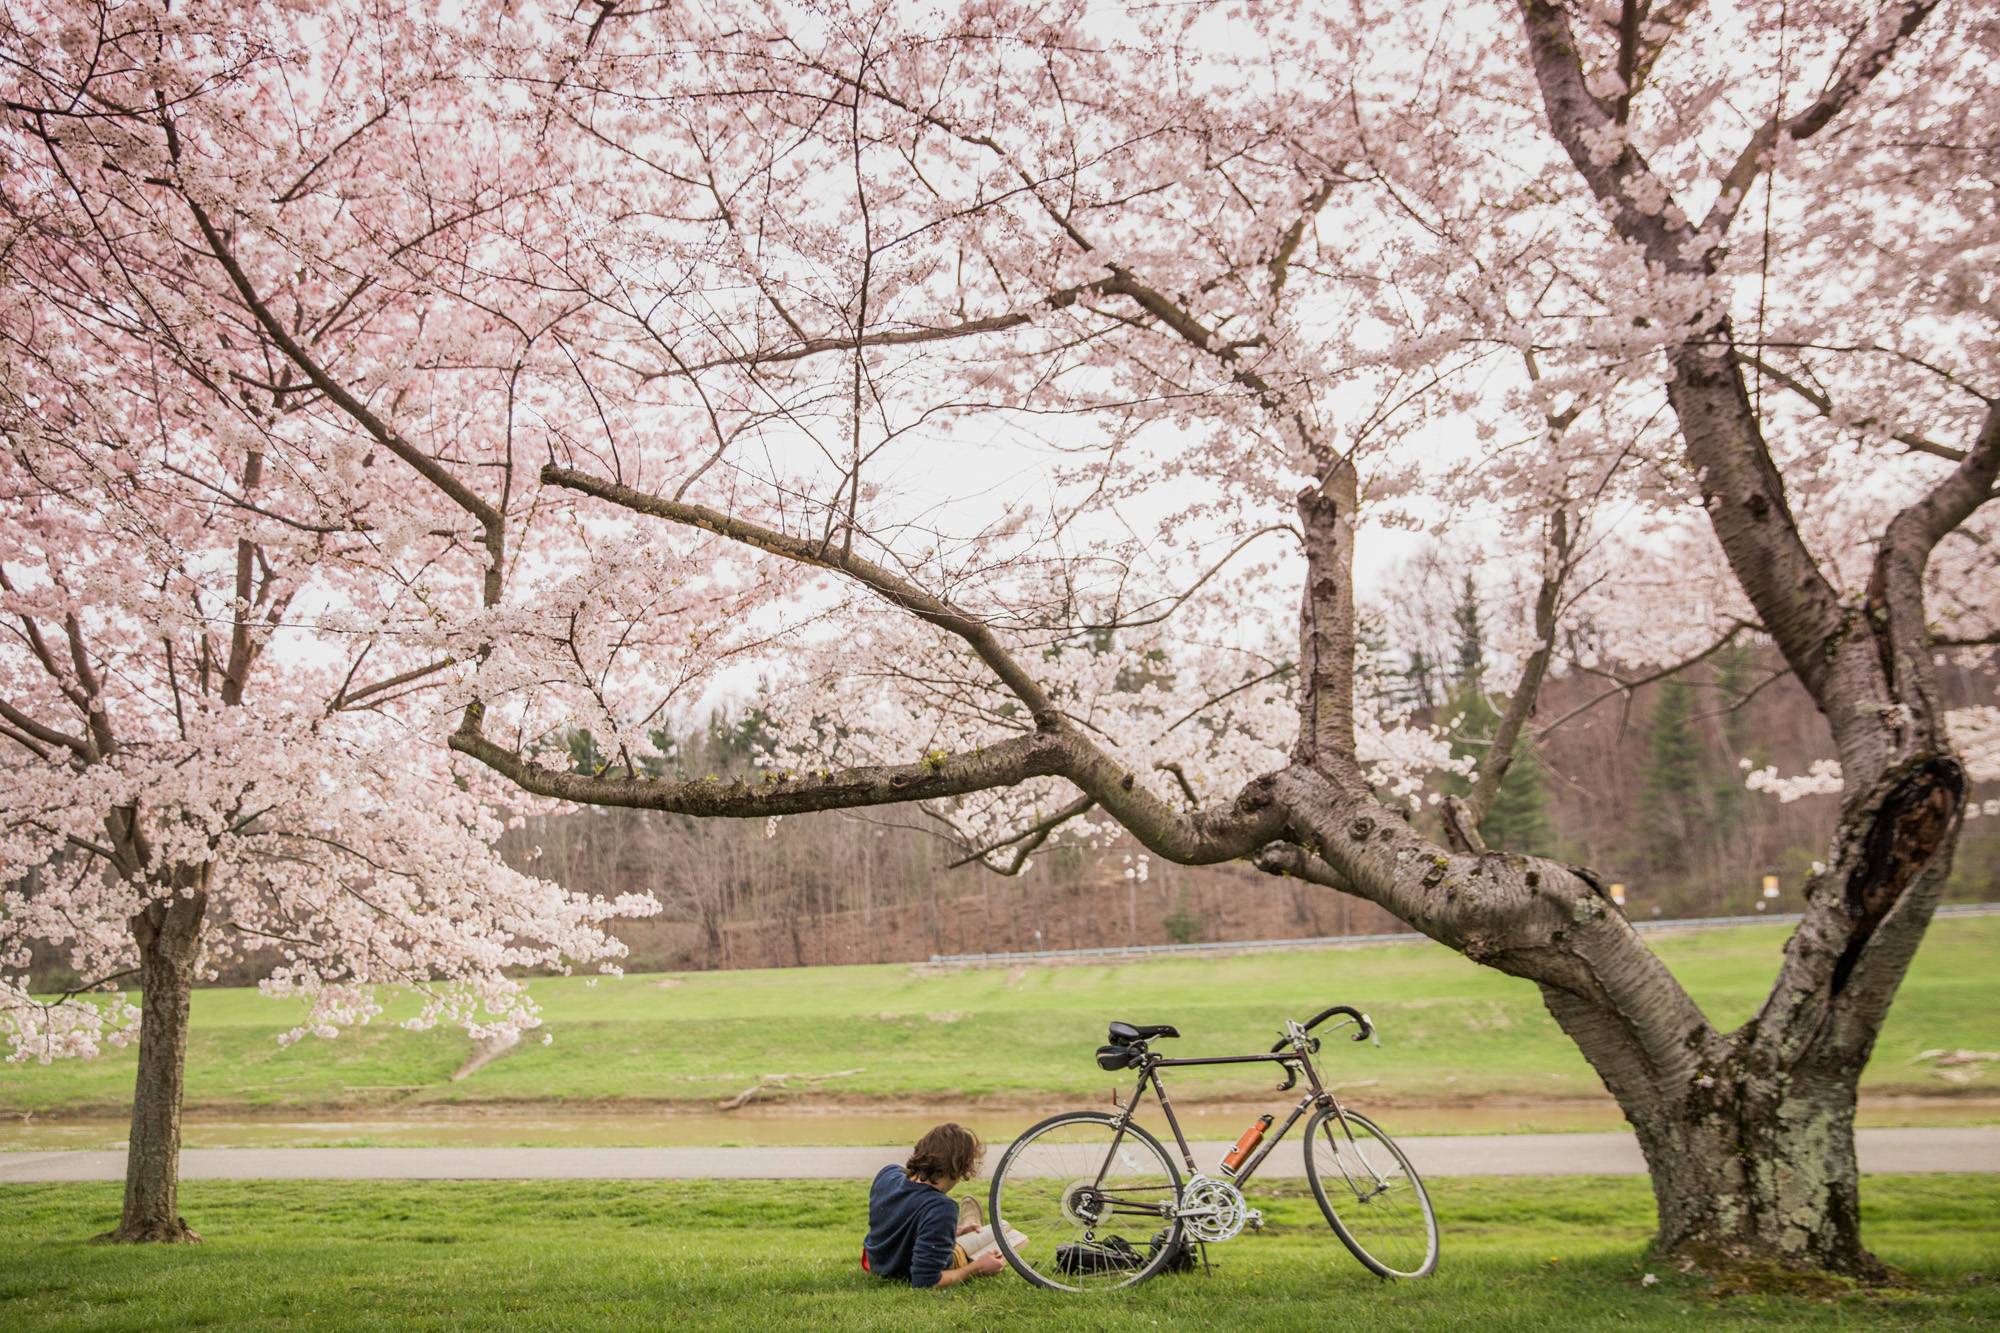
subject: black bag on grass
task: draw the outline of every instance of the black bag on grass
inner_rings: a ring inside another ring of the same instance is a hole
[[[1059,1245],[1056,1250],[1056,1268],[1063,1274],[1071,1276],[1138,1270],[1150,1262],[1150,1254],[1142,1255],[1121,1237],[1111,1236],[1098,1243],[1080,1243]]]
[[[1162,1230],[1153,1237],[1144,1253],[1138,1252],[1122,1237],[1110,1236],[1099,1242],[1058,1245],[1056,1253],[1056,1268],[1065,1275],[1072,1276],[1137,1270],[1151,1263],[1167,1242],[1168,1230]],[[1197,1266],[1192,1244],[1183,1239],[1174,1244],[1171,1255],[1157,1272],[1161,1274],[1189,1272]]]

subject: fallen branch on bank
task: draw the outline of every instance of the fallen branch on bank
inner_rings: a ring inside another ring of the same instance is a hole
[[[794,1080],[802,1084],[814,1084],[833,1079],[848,1077],[862,1073],[865,1069],[858,1068],[815,1075],[775,1074],[762,1075],[756,1083],[735,1096],[717,1104],[717,1110],[728,1111],[738,1109],[761,1094],[787,1087]]]

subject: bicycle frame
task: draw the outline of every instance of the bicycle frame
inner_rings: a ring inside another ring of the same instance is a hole
[[[1288,1051],[1241,1056],[1172,1058],[1148,1053],[1141,1059],[1139,1083],[1118,1119],[1112,1142],[1112,1156],[1127,1130],[1150,1083],[1191,1177],[1204,1175],[1179,1124],[1158,1071],[1165,1068],[1260,1063],[1273,1063],[1285,1068],[1292,1077],[1286,1087],[1296,1084],[1298,1073],[1304,1072],[1310,1089],[1275,1130],[1266,1133],[1256,1152],[1233,1172],[1222,1172],[1239,1190],[1245,1185],[1308,1109],[1319,1106],[1332,1110],[1346,1128],[1344,1114],[1336,1097],[1323,1086],[1307,1051],[1296,1048]]]
[[[1023,1188],[1025,1214],[1069,1241],[1046,1254],[1018,1254],[1002,1240],[1007,1258],[1024,1277],[1055,1290],[1082,1290],[1080,1273],[1109,1274],[1120,1287],[1145,1279],[1174,1260],[1177,1245],[1206,1247],[1263,1227],[1263,1213],[1248,1206],[1247,1188],[1292,1130],[1310,1111],[1305,1173],[1316,1201],[1337,1238],[1365,1267],[1384,1278],[1424,1278],[1437,1267],[1438,1228],[1428,1195],[1407,1157],[1370,1119],[1348,1111],[1313,1063],[1323,1041],[1311,1032],[1337,1013],[1357,1025],[1356,1041],[1375,1035],[1369,1016],[1346,1004],[1324,1010],[1306,1023],[1287,1019],[1278,1045],[1266,1053],[1176,1058],[1153,1052],[1149,1038],[1175,1035],[1171,1028],[1112,1024],[1111,1043],[1098,1050],[1099,1065],[1137,1072],[1130,1100],[1112,1099],[1116,1114],[1082,1110],[1049,1117],[1018,1137],[995,1172],[991,1192],[995,1222],[1014,1210],[1016,1176],[1039,1182]],[[1203,1171],[1165,1085],[1164,1071],[1175,1068],[1262,1064],[1284,1070],[1279,1095],[1306,1086],[1281,1123],[1265,1115],[1260,1142],[1235,1165]],[[1158,1099],[1182,1165],[1137,1114],[1149,1088]],[[1144,1251],[1109,1231],[1135,1224],[1153,1237]],[[1047,1178],[1060,1178],[1052,1196]]]

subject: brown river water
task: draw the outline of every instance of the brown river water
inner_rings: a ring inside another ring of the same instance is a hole
[[[1045,1115],[1077,1106],[1011,1107],[822,1108],[780,1103],[726,1111],[667,1108],[597,1110],[536,1107],[464,1107],[329,1112],[311,1116],[189,1114],[183,1121],[183,1143],[189,1147],[618,1147],[887,1145],[908,1143],[942,1120],[959,1120],[993,1144],[1005,1144]],[[1470,1105],[1373,1108],[1357,1098],[1356,1109],[1368,1111],[1392,1133],[1402,1136],[1472,1133],[1597,1131],[1620,1128],[1623,1119],[1609,1101],[1578,1099]],[[2000,1097],[1864,1097],[1857,1123],[1870,1127],[2000,1124]],[[0,1121],[0,1152],[123,1148],[127,1123],[117,1118],[9,1118]],[[1261,1112],[1285,1113],[1283,1104],[1257,1103],[1176,1105],[1176,1114],[1190,1139],[1233,1139]],[[1141,1122],[1165,1132],[1157,1105],[1142,1107]]]

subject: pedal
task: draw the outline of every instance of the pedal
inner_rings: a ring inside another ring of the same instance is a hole
[[[1260,1210],[1250,1209],[1246,1211],[1245,1226],[1247,1230],[1256,1231],[1262,1230],[1264,1226],[1264,1219]]]

